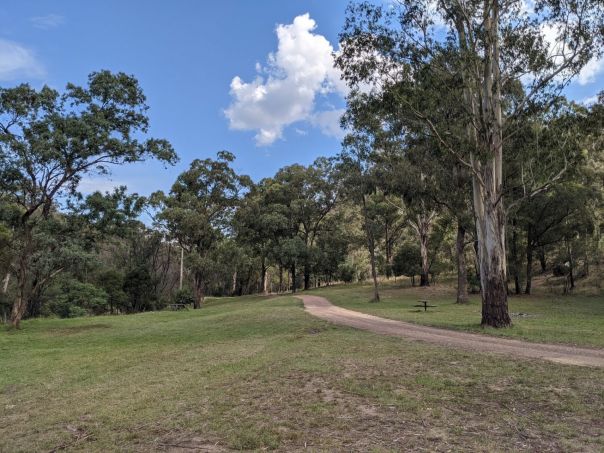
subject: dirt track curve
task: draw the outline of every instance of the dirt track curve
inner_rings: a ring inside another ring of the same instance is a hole
[[[558,363],[581,366],[604,367],[604,350],[549,344],[534,343],[517,340],[461,332],[419,325],[401,321],[391,320],[350,310],[335,306],[323,297],[307,295],[298,295],[303,302],[306,310],[313,315],[336,324],[366,330],[380,334],[407,338],[445,346],[483,352],[505,354],[518,357],[542,359]]]

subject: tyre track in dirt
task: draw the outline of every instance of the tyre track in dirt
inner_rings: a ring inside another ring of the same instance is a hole
[[[516,357],[540,359],[568,365],[585,366],[604,368],[604,350],[552,344],[535,343],[512,339],[456,331],[419,325],[406,322],[387,319],[335,306],[323,297],[308,295],[297,295],[303,302],[306,311],[312,315],[336,324],[369,331],[380,334],[405,338],[443,346],[480,352],[503,354]]]

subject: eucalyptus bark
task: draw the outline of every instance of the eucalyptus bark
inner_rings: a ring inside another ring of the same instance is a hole
[[[429,275],[429,270],[430,266],[428,245],[429,247],[429,238],[435,216],[434,212],[417,214],[416,218],[409,223],[416,233],[420,247],[421,263],[420,282],[420,286],[430,286]]]
[[[370,256],[370,260],[371,270],[374,287],[374,294],[372,302],[379,302],[380,300],[378,281],[376,261],[375,254],[375,240],[372,229],[370,225],[370,221],[367,209],[365,196],[363,193],[362,198],[362,202],[364,221],[366,236],[367,244]]]
[[[269,270],[265,270],[265,276],[263,284],[263,294],[266,295],[269,293],[269,283],[271,279],[271,276],[270,272],[267,271]]]
[[[193,305],[193,309],[197,309],[201,308],[205,298],[205,285],[202,275],[196,274],[194,280],[195,291],[195,295]]]
[[[570,290],[574,289],[575,288],[574,267],[574,260],[572,248],[571,244],[570,244],[567,239],[567,244],[569,263],[569,274]]]
[[[283,292],[283,266],[281,265],[279,265],[279,283],[278,292],[281,293]]]
[[[526,256],[526,279],[525,294],[530,295],[532,288],[532,279],[533,257],[533,249],[531,245],[527,245]]]
[[[232,277],[231,294],[233,297],[236,293],[237,287],[237,278],[238,278],[237,274],[237,270],[236,269],[233,273]]]
[[[541,273],[545,273],[547,270],[547,265],[545,251],[543,246],[538,249],[538,256],[541,268]]]
[[[294,262],[291,266],[291,273],[292,289],[292,293],[295,293],[296,291],[296,265]]]
[[[267,270],[266,265],[266,259],[263,255],[261,258],[261,277],[260,288],[263,294],[266,294],[266,274]]]
[[[527,229],[527,235],[526,258],[526,279],[525,294],[530,295],[532,288],[533,262],[533,254],[534,250],[533,241],[533,227],[529,222]]]
[[[10,281],[10,272],[7,272],[3,282],[3,285],[2,294],[6,294],[8,290],[8,286]]]
[[[465,245],[465,227],[458,221],[456,244],[457,277],[457,296],[456,303],[460,304],[464,304],[468,302],[467,283],[467,271],[464,251]]]
[[[518,235],[516,225],[516,221],[515,217],[512,221],[512,234],[511,253],[511,257],[513,264],[514,290],[516,295],[519,295],[521,292],[520,275],[520,258],[518,248]]]
[[[480,135],[472,125],[468,124],[467,134],[470,141],[481,153],[481,158],[477,158],[473,152],[470,157],[470,164],[472,171],[472,183],[473,203],[478,244],[478,256],[482,303],[482,326],[503,327],[512,325],[508,310],[506,281],[505,215],[503,204],[503,125],[499,44],[499,0],[484,0],[483,35],[484,50],[482,60],[482,75],[476,65],[472,71],[466,70],[463,75],[465,85],[464,98],[468,110],[481,126]],[[472,34],[469,29],[466,33],[464,14],[461,10],[456,22],[462,55],[472,59],[477,51],[475,42],[467,36]]]
[[[22,234],[23,246],[18,260],[17,277],[17,293],[16,298],[12,306],[10,318],[10,324],[17,329],[20,328],[20,323],[27,309],[27,305],[30,292],[29,287],[31,286],[28,281],[29,260],[33,252],[33,235],[32,226],[27,223],[29,219],[23,219],[23,236]]]

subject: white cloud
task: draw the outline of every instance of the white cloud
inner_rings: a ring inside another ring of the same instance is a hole
[[[89,194],[96,191],[105,192],[112,192],[116,188],[126,184],[114,181],[106,177],[84,176],[80,181],[78,185],[78,191],[79,191],[85,194]]]
[[[315,112],[315,96],[332,93],[347,94],[346,85],[340,78],[340,72],[333,67],[333,47],[325,37],[314,32],[317,23],[307,13],[296,17],[291,25],[277,25],[278,48],[276,52],[268,55],[267,67],[256,64],[257,78],[250,82],[245,82],[238,76],[233,78],[230,87],[230,92],[233,100],[225,112],[232,130],[253,130],[257,132],[255,138],[258,146],[266,146],[281,138],[284,128],[291,124],[301,121],[310,121],[322,112]]]
[[[35,78],[43,77],[45,72],[41,64],[37,61],[33,52],[29,49],[15,42],[3,39],[0,39],[0,81],[6,81],[15,79],[23,76]]]
[[[593,58],[584,66],[578,76],[577,81],[580,85],[586,85],[592,83],[596,80],[596,77],[604,72],[604,58],[597,59]]]
[[[345,134],[343,129],[341,128],[340,123],[342,116],[345,112],[345,109],[335,109],[316,113],[313,115],[310,121],[314,126],[319,127],[323,134],[337,138],[342,139]]]
[[[598,102],[598,95],[594,95],[583,99],[584,100],[580,101],[583,105],[588,106],[588,107]]]
[[[29,19],[35,28],[46,30],[56,28],[63,24],[65,20],[63,16],[56,14],[49,14],[42,16],[36,16]]]

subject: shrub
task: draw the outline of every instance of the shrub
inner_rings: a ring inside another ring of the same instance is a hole
[[[194,302],[194,298],[190,290],[185,288],[178,290],[175,294],[173,299],[173,303],[177,304],[192,305]]]
[[[84,283],[73,279],[69,279],[62,282],[57,289],[56,294],[46,306],[45,311],[46,315],[54,315],[65,318],[84,316],[88,314],[101,314],[107,311],[108,305],[108,295],[104,290],[88,283]]]

